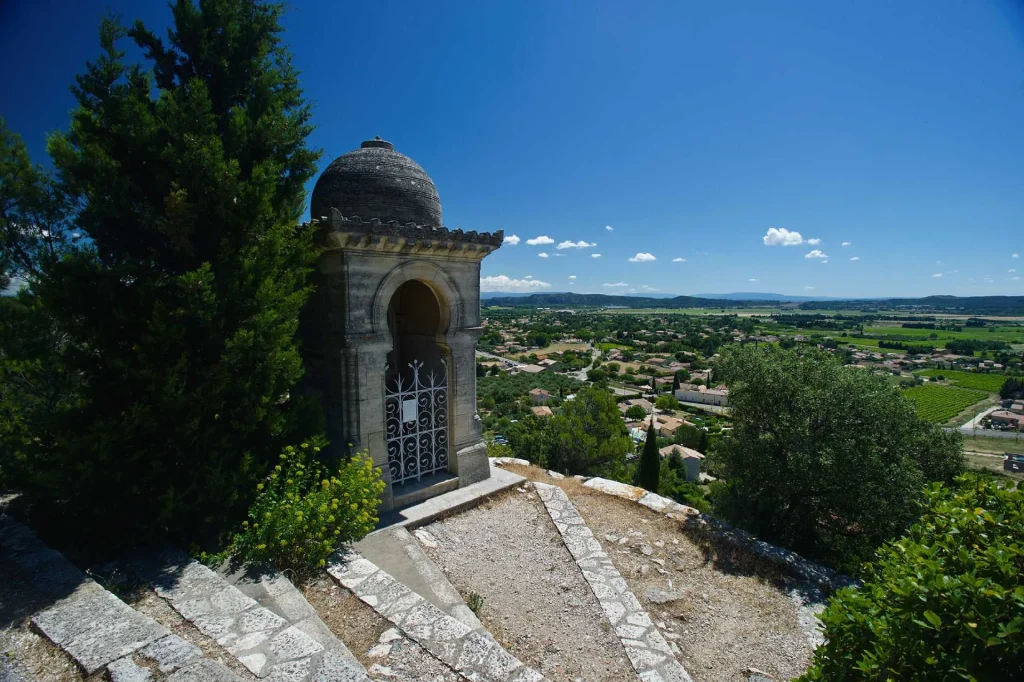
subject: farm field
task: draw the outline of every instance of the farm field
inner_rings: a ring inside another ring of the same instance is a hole
[[[914,402],[918,414],[922,419],[936,423],[943,423],[951,419],[970,406],[988,398],[988,394],[983,392],[969,389],[944,386],[925,385],[904,389],[903,395]]]
[[[595,345],[603,352],[606,352],[613,349],[628,349],[632,347],[626,345],[610,342],[602,342]]]
[[[896,326],[865,327],[863,333],[883,336],[907,338],[913,340],[928,341],[931,334],[935,334],[938,340],[970,339],[977,340],[1002,341],[1017,343],[1024,343],[1024,327],[1007,325],[998,327],[982,328],[966,328],[962,331],[953,331],[905,328]]]
[[[1021,434],[1019,438],[1000,438],[977,436],[965,436],[963,442],[964,450],[969,452],[973,451],[975,452],[997,454],[1024,454],[1024,434]]]
[[[934,369],[927,369],[914,372],[917,376],[932,377],[941,376],[959,387],[984,391],[997,394],[1006,379],[1004,375]]]
[[[585,343],[564,343],[556,342],[536,351],[539,354],[562,353],[570,350],[580,352],[588,350],[589,346]]]

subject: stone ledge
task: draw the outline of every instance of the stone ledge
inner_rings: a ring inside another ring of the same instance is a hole
[[[534,482],[534,486],[549,515],[595,596],[623,646],[634,669],[643,682],[693,682],[686,670],[673,654],[670,646],[631,590],[563,490],[555,485]]]
[[[759,540],[747,531],[735,528],[726,522],[638,487],[602,478],[593,478],[585,482],[585,486],[604,493],[636,502],[656,512],[681,522],[689,530],[700,530],[708,533],[717,540],[751,552],[783,568],[796,577],[810,581],[832,591],[846,587],[860,586],[860,581],[805,559],[796,553]]]

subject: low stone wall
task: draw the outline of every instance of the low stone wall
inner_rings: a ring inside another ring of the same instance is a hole
[[[796,577],[815,583],[830,591],[860,585],[860,581],[805,559],[796,553],[760,540],[748,532],[731,526],[727,522],[638,487],[603,478],[589,478],[583,483],[587,487],[611,495],[636,502],[658,513],[681,522],[687,530],[707,533],[715,540],[752,553],[779,566]],[[534,466],[526,460],[514,458],[491,458],[495,465],[505,465]],[[548,471],[553,478],[562,478],[561,474]]]

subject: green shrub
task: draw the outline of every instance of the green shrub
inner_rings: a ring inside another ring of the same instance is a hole
[[[291,570],[301,574],[323,565],[340,544],[360,539],[375,528],[380,494],[385,487],[378,471],[364,452],[339,465],[335,473],[329,475],[326,467],[314,458],[320,448],[304,442],[299,448],[288,446],[268,478],[257,486],[257,494],[241,532],[234,537],[233,553],[246,562],[273,562],[280,570]]]
[[[988,681],[1024,679],[1024,492],[971,476],[959,477],[954,488],[935,483],[926,492],[926,512],[906,536],[879,549],[874,564],[868,564],[864,587],[839,591],[822,616],[827,642],[816,650],[812,667],[800,680],[839,682],[846,680],[953,680]]]

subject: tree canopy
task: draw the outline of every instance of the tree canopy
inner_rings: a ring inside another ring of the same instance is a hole
[[[927,490],[924,515],[902,538],[881,548],[868,568],[863,587],[845,589],[837,593],[822,616],[826,642],[815,651],[811,668],[800,680],[846,681],[907,679],[988,681],[1024,679],[1024,552],[1019,541],[1024,534],[1024,490],[1001,487],[995,483],[967,475],[954,486],[933,485]]]
[[[76,399],[57,406],[47,431],[9,457],[7,468],[58,523],[122,543],[159,537],[206,538],[217,535],[243,514],[258,479],[264,476],[284,444],[317,429],[290,391],[303,372],[295,336],[299,312],[309,292],[308,276],[315,256],[311,233],[296,228],[319,153],[307,148],[311,114],[280,36],[282,5],[238,0],[177,1],[172,4],[173,25],[163,41],[139,22],[129,28],[107,19],[100,29],[101,53],[76,80],[70,129],[49,139],[57,190],[27,188],[25,205],[37,214],[70,215],[70,226],[83,237],[81,245],[57,258],[47,258],[31,281],[31,292],[63,335],[58,362],[80,382]],[[127,61],[122,42],[131,41],[142,54],[141,63]],[[25,176],[20,160],[13,172]]]
[[[897,536],[916,518],[922,488],[927,481],[950,481],[964,469],[960,436],[918,419],[912,404],[883,378],[843,364],[826,353],[749,346],[729,348],[718,364],[718,372],[729,384],[734,429],[711,449],[710,469],[728,481],[727,487],[717,487],[715,510],[762,538],[854,571],[882,542]]]

